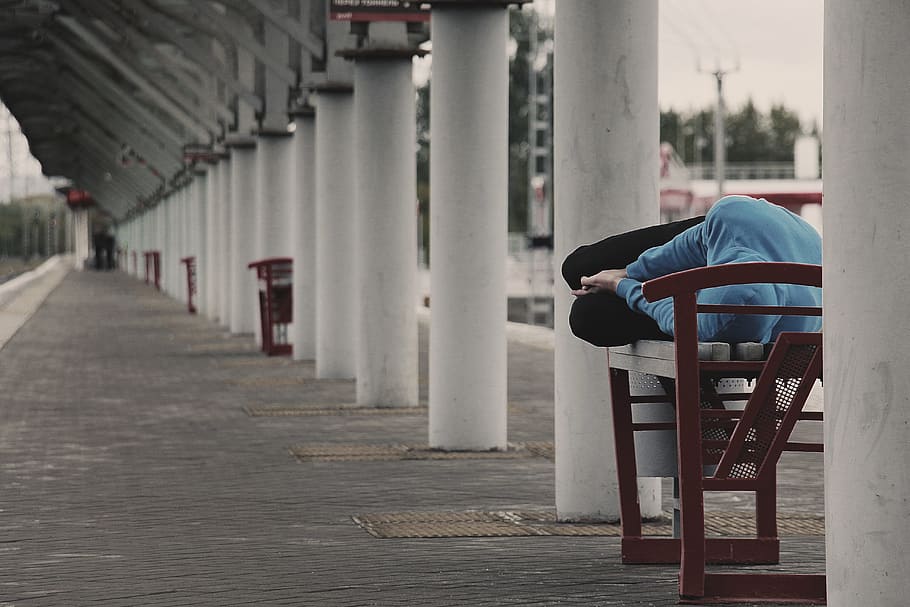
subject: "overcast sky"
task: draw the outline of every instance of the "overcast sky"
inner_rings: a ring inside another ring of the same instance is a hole
[[[823,0],[660,0],[659,55],[659,91],[661,107],[682,110],[703,107],[715,101],[715,79],[707,74],[698,74],[697,67],[699,61],[703,70],[714,71],[716,67],[732,71],[724,80],[727,106],[735,110],[751,97],[760,109],[766,110],[774,103],[781,103],[798,112],[806,127],[815,119],[821,127],[822,101]]]
[[[822,64],[823,0],[659,0],[659,91],[661,108],[680,110],[701,109],[716,102],[716,82],[713,76],[698,71],[712,72],[719,68],[730,72],[724,80],[727,107],[735,111],[751,97],[761,110],[767,111],[773,103],[781,103],[798,113],[808,129],[816,119],[821,127],[822,105]],[[426,79],[431,56],[416,62],[415,81],[421,83]],[[535,5],[552,10],[553,0],[535,0]],[[574,0],[558,0],[571,6]]]

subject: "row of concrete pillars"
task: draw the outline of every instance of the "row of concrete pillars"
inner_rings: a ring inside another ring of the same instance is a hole
[[[202,312],[236,333],[255,331],[255,287],[246,263],[260,257],[283,255],[294,257],[295,358],[315,358],[318,377],[356,377],[359,403],[376,406],[417,405],[413,95],[409,60],[376,59],[358,61],[353,92],[317,92],[314,115],[296,116],[294,136],[265,135],[230,146],[225,157],[153,209],[120,227],[120,241],[131,251],[162,250],[166,292],[184,297],[177,259],[188,253],[200,258],[200,300]],[[903,605],[910,564],[905,547],[910,539],[910,466],[910,375],[901,371],[910,356],[910,316],[902,312],[910,289],[902,241],[910,222],[905,196],[910,189],[906,160],[910,145],[910,48],[904,41],[910,26],[910,10],[903,0],[886,0],[873,4],[828,0],[825,20],[825,333],[826,483],[829,604]],[[506,449],[506,392],[505,279],[507,177],[507,13],[502,7],[433,9],[431,277],[430,444],[448,449]],[[578,1],[557,4],[555,26],[555,258],[602,236],[658,221],[657,0]],[[617,516],[608,380],[603,352],[574,340],[564,322],[572,299],[564,289],[556,288],[556,508],[561,519],[609,519]]]

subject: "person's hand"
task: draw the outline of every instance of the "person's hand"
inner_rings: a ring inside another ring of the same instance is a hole
[[[607,269],[589,277],[584,275],[581,279],[581,289],[571,291],[573,295],[580,296],[592,293],[601,292],[610,292],[615,293],[619,281],[627,277],[627,273],[625,269]]]

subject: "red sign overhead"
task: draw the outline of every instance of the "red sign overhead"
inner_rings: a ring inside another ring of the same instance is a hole
[[[69,207],[73,209],[78,208],[84,208],[92,206],[96,203],[95,202],[89,192],[81,189],[73,188],[66,191],[66,202]]]
[[[428,21],[430,17],[430,11],[429,4],[421,2],[401,0],[331,0],[330,7],[330,19],[342,21]]]

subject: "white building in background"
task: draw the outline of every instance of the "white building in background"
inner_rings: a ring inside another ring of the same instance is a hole
[[[13,199],[39,194],[54,194],[54,186],[42,173],[41,165],[30,153],[27,141],[21,130],[20,125],[4,105],[0,102],[0,204],[4,204]]]

